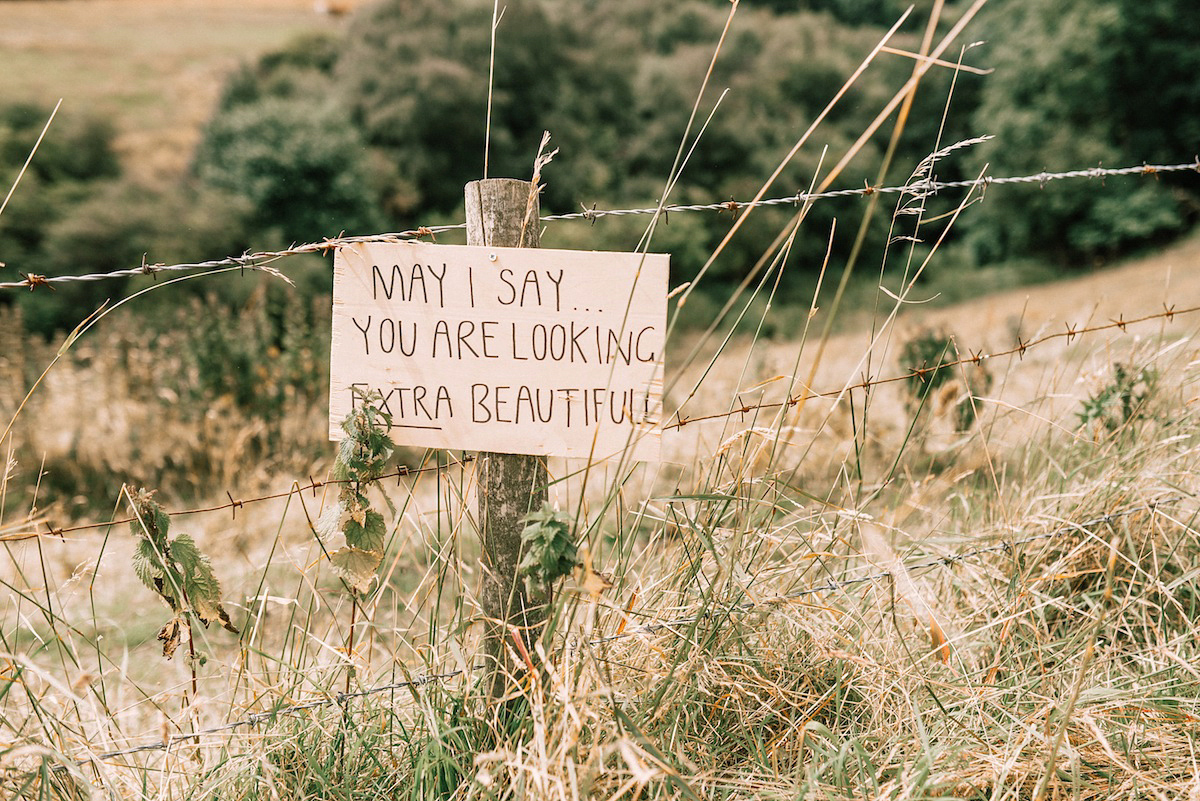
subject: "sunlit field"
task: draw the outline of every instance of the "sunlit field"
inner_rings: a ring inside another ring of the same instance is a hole
[[[810,303],[775,303],[797,227],[808,223],[802,203],[743,286],[714,299],[676,280],[666,303],[673,326],[666,349],[662,463],[547,458],[551,518],[569,535],[568,574],[545,592],[548,623],[529,647],[514,628],[506,653],[516,668],[501,699],[486,668],[477,462],[473,452],[397,448],[370,476],[328,440],[330,295],[303,291],[331,268],[333,254],[272,259],[208,275],[184,271],[139,278],[72,333],[30,335],[23,305],[0,304],[0,797],[28,799],[587,799],[1196,799],[1200,794],[1196,752],[1200,698],[1197,400],[1200,396],[1200,239],[1193,235],[1072,277],[949,304],[921,276],[960,217],[991,213],[986,191],[935,214],[917,190],[875,199],[890,232],[885,265],[861,263],[852,303],[830,302],[847,260],[827,257]],[[0,44],[11,57],[3,98],[75,102],[116,121],[121,157],[144,179],[183,174],[227,72],[245,56],[340,20],[300,2],[182,4],[104,1],[45,4],[0,2]],[[350,546],[346,488],[360,490],[384,524],[377,560],[347,571],[337,549]],[[546,240],[582,249],[595,220],[545,221]],[[852,231],[869,205],[857,197],[836,224]],[[155,548],[182,564],[177,593]],[[91,57],[116,67],[84,83]],[[660,215],[642,215],[651,253]]]

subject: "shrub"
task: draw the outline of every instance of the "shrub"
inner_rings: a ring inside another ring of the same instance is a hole
[[[211,187],[244,197],[250,209],[246,223],[250,229],[264,233],[278,243],[312,241],[344,232],[369,233],[381,226],[378,198],[373,188],[370,166],[360,138],[345,116],[331,103],[270,98],[262,101],[238,106],[212,119],[197,152],[194,170],[202,182]]]

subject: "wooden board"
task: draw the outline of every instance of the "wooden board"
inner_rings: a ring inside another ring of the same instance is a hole
[[[356,403],[352,387],[380,391],[393,421],[392,435],[398,444],[422,447],[604,459],[627,450],[635,460],[659,461],[668,255],[460,246],[407,242],[359,244],[338,249],[335,257],[331,362],[330,438],[341,438],[340,423]]]

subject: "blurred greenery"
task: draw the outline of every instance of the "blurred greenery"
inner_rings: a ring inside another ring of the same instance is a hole
[[[192,169],[177,185],[141,186],[121,174],[111,127],[101,120],[61,116],[0,221],[0,257],[24,272],[63,274],[210,257],[338,235],[461,220],[463,183],[483,176],[492,5],[488,0],[388,0],[363,8],[344,32],[307,35],[233,72],[197,148]],[[987,40],[965,53],[967,63],[996,69],[993,75],[958,74],[938,68],[924,78],[887,180],[898,184],[936,147],[987,133],[996,139],[941,160],[934,171],[942,181],[973,177],[985,166],[994,175],[1192,159],[1200,142],[1199,5],[1189,0],[1012,0],[988,7],[964,41]],[[545,171],[544,212],[653,204],[662,196],[698,91],[731,8],[725,0],[681,0],[669,4],[627,0],[508,0],[498,29],[488,174],[528,178],[543,129],[560,152]],[[691,134],[713,114],[669,198],[681,203],[750,198],[905,6],[908,0],[765,0],[742,4],[731,27]],[[1103,187],[1082,181],[988,189],[985,203],[968,210],[923,280],[923,290],[973,291],[1101,262],[1184,233],[1200,212],[1197,175],[1110,178]],[[882,54],[849,92],[770,190],[776,196],[807,188],[822,161],[828,170],[911,74],[912,60]],[[834,219],[838,219],[829,270],[836,274],[849,253],[865,201],[847,199],[814,204],[793,249],[775,302],[807,304]],[[657,229],[650,250],[671,252],[676,283],[690,278],[730,229],[731,213],[671,215]],[[700,291],[719,302],[759,259],[796,210],[788,207],[757,210],[714,266]],[[27,327],[45,333],[73,325],[103,301],[132,287],[106,282],[21,294]],[[546,246],[627,250],[640,243],[647,217],[551,225],[542,241]],[[50,110],[14,105],[0,111],[0,168],[15,175]],[[883,249],[895,234],[937,235],[893,217],[890,197],[872,222],[861,264],[864,283],[878,283],[880,265],[901,261],[898,248],[889,261]],[[836,187],[875,182],[891,125],[886,123],[838,179]],[[933,2],[922,0],[893,45],[917,48]],[[927,217],[954,207],[962,194],[928,199]],[[328,292],[328,276],[303,281],[302,295]],[[968,4],[950,1],[940,30],[945,31]]]
[[[244,199],[249,213],[244,224],[262,248],[311,241],[316,231],[329,236],[344,232],[359,234],[375,232],[384,224],[371,178],[370,166],[357,131],[328,102],[270,97],[239,105],[212,120],[197,154],[194,171],[203,185]]]
[[[971,154],[977,166],[989,165],[993,174],[1032,174],[1047,170],[1187,161],[1194,157],[1200,141],[1200,88],[1194,78],[1200,66],[1200,41],[1194,34],[1200,22],[1200,5],[1183,0],[1026,0],[990,9],[982,22],[996,39],[990,48],[996,72],[985,84],[975,118],[976,127],[997,137]],[[1178,233],[1196,217],[1197,185],[1194,174],[1181,178],[1165,176],[1158,180],[1126,179],[1107,181],[1102,191],[1079,182],[995,188],[981,212],[970,220],[969,240],[977,260],[987,262],[1036,255],[1065,267],[1100,261]]]

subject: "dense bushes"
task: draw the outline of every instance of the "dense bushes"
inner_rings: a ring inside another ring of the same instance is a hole
[[[335,235],[342,231],[358,234],[375,232],[383,222],[371,184],[370,169],[357,133],[329,103],[268,98],[236,107],[212,121],[197,156],[195,170],[203,185],[234,195],[240,195],[249,207],[245,227],[256,234],[259,243],[284,244]]]
[[[1194,147],[1200,95],[1188,77],[1200,55],[1174,17],[1200,14],[1182,0],[1079,2],[1019,0],[982,17],[973,33],[992,42],[969,58],[998,68],[991,78],[959,74],[946,129],[941,114],[951,85],[948,73],[936,70],[925,79],[890,176],[896,182],[939,141],[944,144],[979,134],[997,135],[978,155],[950,159],[937,166],[939,179],[965,178],[988,161],[994,175],[1186,158]],[[661,195],[712,51],[728,14],[726,4],[697,0],[666,5],[623,0],[564,4],[522,0],[508,4],[498,31],[489,174],[526,176],[542,130],[550,130],[560,151],[548,174],[543,208],[558,213],[592,205],[651,204]],[[311,38],[242,70],[226,89],[225,116],[241,103],[272,97],[302,104],[323,97],[335,106],[367,145],[378,207],[395,225],[410,226],[460,215],[461,185],[483,173],[491,4],[481,0],[451,4],[422,0],[386,0],[361,12],[341,45]],[[836,91],[903,6],[890,0],[808,0],[742,7],[734,22],[700,113],[704,119],[721,91],[728,89],[671,197],[678,201],[706,201],[750,195]],[[990,263],[1038,257],[1069,265],[1122,252],[1187,226],[1196,188],[1194,179],[1180,182],[1112,181],[1102,193],[1078,183],[991,192],[988,206],[960,222],[968,244],[955,263]],[[848,146],[911,72],[911,62],[888,56],[878,60],[830,116],[817,140],[790,165],[775,186],[780,194],[808,185],[825,143],[836,152]],[[746,228],[711,274],[713,291],[743,277],[791,212],[765,210]],[[834,216],[858,216],[856,206],[818,204],[797,246],[784,294],[807,288]],[[680,280],[692,272],[728,229],[729,217],[712,214],[688,228],[686,243],[669,234],[655,246],[672,248]],[[641,226],[608,224],[588,231],[586,244],[564,226],[549,232],[548,244],[625,249],[638,242]],[[874,180],[883,151],[880,141],[869,143],[838,182],[845,186]],[[1164,89],[1151,101],[1134,93],[1141,75],[1156,76]],[[877,263],[888,234],[881,214],[866,258]],[[896,45],[914,47],[926,10],[919,9]],[[848,253],[854,225],[843,225],[834,260]],[[228,130],[220,114],[210,129],[210,139]],[[948,3],[947,19],[961,13],[964,3]]]

